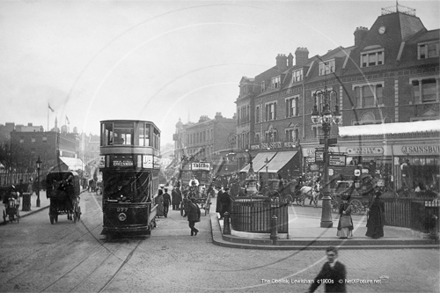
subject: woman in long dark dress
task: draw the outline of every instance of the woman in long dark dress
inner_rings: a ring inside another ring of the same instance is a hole
[[[340,214],[337,231],[337,236],[341,238],[351,238],[352,236],[353,224],[351,216],[351,206],[349,202],[350,198],[350,196],[344,195],[342,198],[342,202],[339,207],[339,216]]]
[[[384,202],[380,198],[381,194],[380,190],[375,193],[375,197],[369,208],[368,212],[367,229],[366,236],[376,239],[380,238],[384,236],[384,232],[383,228],[385,223],[384,210],[385,209]]]

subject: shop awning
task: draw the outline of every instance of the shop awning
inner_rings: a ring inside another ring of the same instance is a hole
[[[276,152],[261,152],[263,153],[258,153],[256,157],[252,159],[254,173],[255,172],[256,172],[262,168],[265,164],[266,159],[270,161],[274,156],[275,156]],[[241,172],[248,172],[250,167],[250,164],[249,164],[244,167],[244,168],[239,171]]]
[[[346,126],[339,127],[339,135],[342,137],[352,136],[367,135],[374,135],[393,134],[408,133],[425,132],[436,131],[440,131],[440,120],[428,120],[426,121],[404,122],[394,123],[374,124],[368,125]]]
[[[284,152],[278,152],[275,156],[267,165],[267,171],[270,173],[275,173],[277,172],[285,166],[297,153],[297,151],[286,151]],[[266,165],[265,165],[261,168],[264,172],[266,169]]]
[[[83,170],[83,167],[84,165],[81,159],[77,158],[64,157],[60,157],[60,159],[68,168],[68,170],[75,171],[79,170]]]

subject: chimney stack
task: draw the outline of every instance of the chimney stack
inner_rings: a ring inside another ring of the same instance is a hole
[[[292,67],[293,65],[293,56],[290,52],[287,58],[288,63],[288,67]]]
[[[276,65],[280,70],[284,70],[287,69],[287,57],[283,54],[278,54],[278,56],[276,58]]]
[[[355,46],[359,46],[364,39],[368,32],[369,31],[368,28],[364,27],[357,27],[354,33],[355,39]]]
[[[296,65],[299,66],[304,66],[307,62],[309,58],[308,56],[309,52],[307,48],[305,47],[298,47],[295,52],[296,60]]]

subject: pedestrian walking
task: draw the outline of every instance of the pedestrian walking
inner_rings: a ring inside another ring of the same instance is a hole
[[[337,236],[344,239],[352,237],[353,224],[351,216],[352,207],[350,203],[349,204],[350,196],[346,195],[342,195],[342,202],[339,207],[339,219],[337,231]]]
[[[380,238],[384,236],[384,232],[383,228],[385,223],[385,216],[384,212],[385,208],[384,202],[380,199],[381,193],[378,189],[375,194],[375,198],[370,205],[367,211],[367,217],[368,215],[367,224],[367,229],[366,236],[376,239]]]
[[[224,188],[225,191],[223,193],[221,199],[220,197],[221,205],[221,218],[223,218],[225,213],[228,212],[229,216],[231,213],[231,200],[228,187]]]
[[[182,194],[179,187],[177,186],[173,188],[172,193],[172,209],[175,210],[179,210],[180,206],[180,204],[182,201]]]
[[[164,215],[164,208],[163,201],[164,203],[163,196],[163,190],[161,189],[158,190],[158,194],[155,198],[155,203],[157,206],[156,212],[156,216],[159,217]]]
[[[187,208],[188,208],[185,212],[184,217],[187,217],[190,229],[191,229],[191,236],[195,236],[198,234],[199,230],[195,228],[195,224],[196,222],[200,222],[200,218],[201,214],[200,209],[198,206],[194,197],[191,197],[189,201],[188,200]]]
[[[223,196],[224,191],[223,191],[222,187],[219,187],[219,190],[217,194],[216,207],[216,213],[219,213],[220,215],[220,219],[222,219],[222,204],[221,200]]]
[[[167,218],[168,210],[169,212],[169,207],[171,203],[171,197],[169,193],[167,188],[164,189],[163,200],[163,209],[164,217]]]
[[[309,290],[310,293],[314,292],[321,284],[325,284],[325,292],[334,292],[345,293],[346,291],[345,280],[346,282],[346,268],[342,263],[338,261],[338,251],[336,247],[331,246],[326,249],[326,253],[328,261],[324,264],[321,270],[316,277],[310,287]]]

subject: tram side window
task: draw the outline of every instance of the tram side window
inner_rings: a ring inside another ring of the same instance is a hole
[[[138,141],[136,141],[136,145],[143,146],[149,146],[149,125],[144,123],[139,123],[137,127],[138,139]]]
[[[114,144],[117,145],[133,145],[133,132],[134,128],[133,123],[124,123],[120,122],[122,123],[115,123],[114,126]]]
[[[101,127],[101,144],[102,146],[111,145],[113,144],[113,134],[114,136],[113,128],[113,124],[111,123],[103,123]]]

